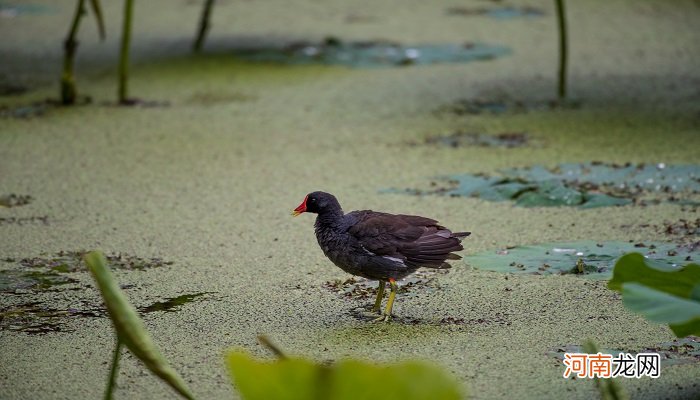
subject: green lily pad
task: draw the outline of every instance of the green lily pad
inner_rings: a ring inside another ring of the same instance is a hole
[[[613,277],[608,284],[609,289],[621,291],[624,305],[631,310],[643,315],[648,319],[656,322],[668,324],[678,337],[700,334],[700,265],[691,263],[681,268],[671,268],[650,263],[641,255],[637,253],[632,253],[624,256],[616,263]]]
[[[451,44],[433,45],[404,45],[387,41],[343,42],[336,38],[326,38],[324,43],[303,42],[243,48],[237,49],[234,53],[235,57],[246,61],[263,62],[271,62],[302,65],[307,64],[343,65],[357,68],[385,67],[413,65],[425,65],[443,63],[461,63],[480,60],[488,60],[510,54],[510,50],[503,46],[470,43],[466,45]]]
[[[625,254],[632,252],[643,252],[647,260],[655,265],[671,270],[679,269],[682,264],[700,257],[699,253],[687,247],[679,246],[669,243],[634,243],[618,241],[597,242],[593,241],[578,241],[580,242],[550,243],[527,246],[520,246],[470,255],[464,257],[465,262],[476,268],[507,273],[519,273],[544,275],[557,274],[573,274],[598,279],[605,279],[609,278],[616,261]]]
[[[700,193],[700,165],[631,164],[621,165],[591,162],[580,164],[562,164],[554,168],[539,166],[524,168],[513,168],[500,171],[499,176],[491,176],[484,174],[463,174],[438,177],[432,189],[423,191],[414,189],[402,190],[385,190],[384,192],[420,194],[437,194],[458,197],[474,197],[492,201],[515,201],[516,205],[528,207],[573,206],[584,208],[625,205],[643,201],[644,196],[666,196],[668,200],[681,204],[685,202],[692,204],[697,202],[677,197],[676,193],[695,194]]]

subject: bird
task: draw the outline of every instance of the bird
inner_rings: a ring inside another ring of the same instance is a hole
[[[457,260],[462,258],[453,252],[464,250],[461,240],[472,232],[453,232],[432,219],[420,216],[388,213],[365,210],[344,213],[335,195],[321,191],[316,191],[306,195],[301,204],[292,211],[292,216],[297,216],[305,212],[317,214],[314,226],[315,233],[318,243],[326,257],[342,270],[353,275],[379,281],[377,295],[372,311],[380,315],[372,321],[390,321],[392,317],[392,310],[398,286],[396,281],[408,276],[421,267],[438,269],[451,268],[445,260]],[[390,286],[390,294],[383,314],[381,308],[387,282]]]

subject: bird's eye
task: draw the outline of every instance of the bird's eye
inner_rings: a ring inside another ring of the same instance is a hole
[[[308,200],[313,203],[314,202],[317,200],[315,198],[312,198]]]

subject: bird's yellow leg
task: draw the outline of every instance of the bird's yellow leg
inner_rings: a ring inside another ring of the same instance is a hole
[[[381,308],[381,303],[383,298],[385,286],[385,281],[380,280],[379,283],[376,301],[372,309],[373,312],[380,312]]]
[[[393,278],[390,278],[389,281],[391,287],[390,289],[390,293],[386,307],[384,312],[381,316],[373,321],[384,321],[386,322],[390,320],[394,301],[398,287],[398,286]]]

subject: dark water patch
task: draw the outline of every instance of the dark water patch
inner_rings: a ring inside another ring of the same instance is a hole
[[[24,294],[28,293],[50,291],[64,285],[73,284],[77,284],[79,281],[55,271],[31,271],[10,269],[12,270],[0,270],[0,293],[17,294]]]
[[[22,206],[27,205],[33,201],[32,195],[19,195],[12,193],[10,194],[0,196],[0,207],[8,208]]]
[[[49,110],[55,106],[46,102],[34,102],[34,103],[22,105],[0,105],[0,117],[6,118],[27,119],[43,116],[47,114]]]
[[[505,97],[498,97],[495,98],[460,99],[450,104],[442,106],[436,109],[435,113],[439,115],[444,114],[458,115],[459,116],[485,114],[502,114],[507,113],[514,114],[535,111],[548,111],[560,109],[577,109],[581,106],[580,102],[573,100],[555,100],[537,101],[533,100],[527,101],[516,100]]]
[[[67,107],[57,100],[48,98],[44,100],[32,102],[28,104],[12,104],[0,105],[0,118],[29,119],[41,117],[48,115],[53,111],[59,108]],[[93,100],[88,96],[78,96],[75,103],[69,107],[83,106],[91,104]]]
[[[7,225],[16,225],[20,226],[29,225],[50,225],[48,216],[32,216],[30,217],[0,217],[0,226]]]
[[[523,147],[536,144],[526,132],[507,132],[495,134],[490,134],[458,131],[448,135],[433,136],[427,137],[424,141],[425,144],[443,146],[452,148],[467,147],[499,147],[510,148]],[[417,143],[413,142],[409,145],[417,145]]]
[[[495,8],[490,10],[485,14],[488,16],[497,19],[508,19],[520,17],[540,17],[545,15],[544,11],[540,9],[535,7],[524,6],[522,7],[507,7]]]
[[[84,301],[80,302],[86,307],[56,308],[52,300],[39,301],[33,301],[0,308],[0,331],[4,330],[32,334],[40,334],[54,332],[68,332],[73,331],[69,324],[71,318],[103,318],[109,316],[102,303],[93,306]],[[212,292],[205,292],[201,293],[186,294],[138,308],[139,313],[162,312],[177,312],[184,305],[194,301]]]
[[[186,294],[167,299],[164,301],[155,302],[150,305],[138,308],[141,313],[147,313],[160,311],[165,312],[172,312],[179,311],[182,306],[192,302],[203,296],[212,293],[210,292],[199,292],[201,293]]]
[[[485,16],[501,20],[523,17],[540,17],[546,15],[541,9],[527,6],[518,7],[512,6],[504,6],[502,7],[451,7],[446,10],[446,15],[467,17],[472,16]]]
[[[377,297],[378,281],[354,276],[344,280],[338,279],[326,282],[321,286],[342,298],[353,300],[373,300]],[[436,279],[440,275],[448,274],[449,270],[445,269],[421,269],[415,273],[397,282],[399,286],[396,294],[404,296],[414,296],[419,293],[427,293],[439,289],[440,286]],[[385,296],[388,295],[389,290],[388,285],[385,291]]]
[[[700,247],[700,218],[682,218],[676,221],[665,221],[660,224],[640,223],[642,224],[624,224],[619,227],[625,230],[637,232],[644,229],[649,229],[667,236],[667,240],[678,244],[685,247],[689,250]]]
[[[2,259],[2,263],[11,265],[11,267],[0,270],[0,292],[15,294],[64,290],[68,287],[72,290],[76,288],[66,285],[79,283],[79,281],[67,274],[78,272],[87,272],[82,259],[85,251],[61,251],[50,257],[38,257],[24,258],[17,260],[10,258]],[[131,270],[145,270],[173,264],[158,258],[146,259],[126,254],[119,253],[106,256],[112,269]]]
[[[677,221],[665,221],[661,228],[663,233],[672,236],[688,237],[693,238],[697,238],[700,234],[700,218],[696,218],[695,220],[689,219],[680,219]]]
[[[38,257],[24,258],[18,261],[19,265],[29,268],[44,268],[55,271],[62,272],[70,272],[87,271],[83,261],[83,256],[88,252],[84,251],[61,251],[50,257]],[[160,258],[144,258],[122,253],[118,253],[105,256],[111,269],[134,270],[143,270],[161,267],[174,264],[170,261],[165,261]]]
[[[512,323],[507,314],[498,313],[486,317],[467,319],[462,317],[448,316],[440,318],[427,318],[427,319],[404,315],[393,315],[391,321],[392,323],[404,325],[424,325],[449,327],[474,326],[487,326],[491,325],[510,326]],[[350,310],[350,314],[356,319],[362,321],[371,321],[377,318],[379,314],[371,311],[371,305],[368,305]]]
[[[29,90],[26,86],[19,84],[7,82],[0,81],[0,96],[5,97],[13,96],[17,96],[21,95],[25,93]]]
[[[80,310],[75,308],[61,309],[52,308],[43,302],[28,302],[22,304],[14,305],[0,309],[0,331],[4,330],[9,331],[21,332],[29,334],[42,334],[54,332],[66,332],[73,330],[66,327],[67,318],[84,317],[106,317],[106,311],[101,309]]]
[[[607,279],[611,277],[613,267],[618,258],[625,254],[633,252],[642,253],[651,264],[666,269],[678,269],[689,262],[700,260],[700,253],[696,250],[670,243],[666,243],[609,241],[598,242],[592,241],[580,241],[563,243],[548,243],[526,246],[515,246],[493,251],[488,251],[463,257],[464,261],[475,268],[505,273],[547,275],[560,275],[569,274],[596,279]]]
[[[297,65],[313,64],[336,65],[342,65],[357,68],[390,67],[414,65],[426,65],[442,63],[461,63],[482,60],[488,60],[510,54],[510,49],[504,46],[470,43],[463,44],[417,45],[408,45],[387,41],[343,42],[339,38],[329,37],[323,43],[309,42],[300,42],[254,47],[247,47],[234,50],[233,54],[236,58],[253,62],[270,62]]]
[[[528,207],[571,206],[582,208],[590,208],[631,204],[642,205],[658,204],[663,201],[679,204],[690,204],[698,202],[680,195],[690,196],[700,194],[700,165],[628,164],[622,165],[598,162],[589,162],[580,164],[562,164],[553,168],[538,166],[502,170],[495,176],[484,174],[463,174],[440,177],[431,183],[431,188],[426,190],[414,189],[397,190],[389,189],[383,192],[414,194],[414,195],[437,194],[458,197],[472,197],[492,201],[514,201],[516,205]]]
[[[210,106],[211,105],[234,103],[257,101],[257,96],[242,93],[230,92],[232,93],[220,92],[198,92],[192,94],[186,101],[187,104]]]
[[[643,348],[638,351],[634,351],[613,349],[601,349],[600,353],[609,354],[616,356],[623,352],[634,355],[640,353],[659,353],[661,357],[661,366],[667,366],[700,362],[700,337],[694,336],[686,336],[688,337],[678,339],[668,342],[664,342],[648,347]],[[550,350],[547,354],[551,357],[563,362],[565,353],[585,353],[583,346],[571,344],[554,348]]]
[[[507,315],[500,313],[496,313],[485,318],[483,317],[477,318],[467,319],[456,317],[443,317],[438,321],[438,325],[464,325],[468,326],[485,325],[498,325],[509,326],[512,324]]]
[[[24,3],[20,4],[14,3],[0,2],[0,18],[14,18],[20,16],[25,16],[46,15],[55,14],[58,12],[58,8],[42,4]]]
[[[103,102],[102,105],[105,106],[123,106],[145,108],[167,108],[171,106],[170,102],[166,100],[147,100],[139,98],[128,98],[123,101],[117,103],[109,102]]]

